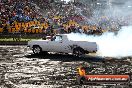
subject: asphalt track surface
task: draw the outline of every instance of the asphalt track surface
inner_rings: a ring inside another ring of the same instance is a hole
[[[0,46],[0,88],[132,88],[131,83],[129,85],[109,84],[102,84],[98,85],[92,84],[88,85],[88,84],[83,85],[79,85],[77,82],[77,67],[82,66],[91,66],[93,70],[89,73],[98,74],[132,74],[132,58],[130,57],[125,57],[120,59],[108,57],[101,57],[94,55],[88,55],[84,57],[77,57],[70,55],[55,54],[41,55],[33,55],[32,51],[28,50],[26,46]]]

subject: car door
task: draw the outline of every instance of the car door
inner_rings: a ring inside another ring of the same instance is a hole
[[[49,45],[50,41],[46,40],[44,40],[40,42],[40,46],[41,46],[43,51],[49,51],[50,50],[50,46]]]
[[[67,53],[67,44],[64,43],[61,35],[57,35],[57,37],[56,35],[50,43],[49,42],[50,50],[50,51],[55,52],[63,52]]]

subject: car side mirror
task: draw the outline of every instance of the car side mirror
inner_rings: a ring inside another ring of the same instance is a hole
[[[50,40],[53,41],[53,38]]]
[[[50,41],[53,41],[57,38],[54,37],[50,39],[52,40]]]

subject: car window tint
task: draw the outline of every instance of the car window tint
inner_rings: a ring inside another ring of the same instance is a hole
[[[60,36],[56,36],[55,41],[62,41],[62,37]]]

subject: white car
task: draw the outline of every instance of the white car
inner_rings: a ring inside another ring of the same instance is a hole
[[[28,42],[28,48],[29,46],[32,50],[34,54],[39,54],[41,53],[46,54],[48,52],[52,52],[63,53],[72,54],[78,56],[85,54],[92,53],[96,53],[98,49],[96,42],[80,41],[73,41],[68,39],[68,34],[61,34],[54,36],[49,40],[50,39],[46,40],[33,40]]]

